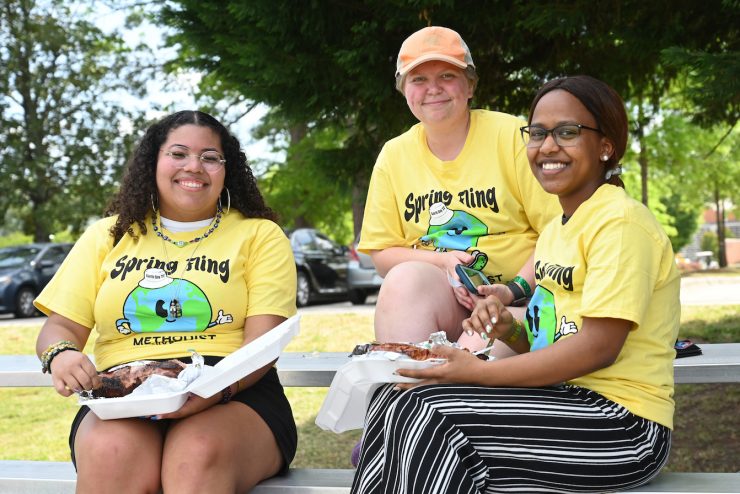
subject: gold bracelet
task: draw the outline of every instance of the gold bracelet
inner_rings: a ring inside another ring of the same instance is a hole
[[[522,324],[517,319],[513,319],[512,325],[514,329],[513,330],[512,334],[507,337],[504,342],[508,344],[512,344],[516,342],[521,334],[522,328]]]
[[[80,351],[72,341],[66,340],[62,340],[48,346],[46,350],[41,354],[42,373],[51,373],[50,367],[52,360],[60,353],[69,350]]]

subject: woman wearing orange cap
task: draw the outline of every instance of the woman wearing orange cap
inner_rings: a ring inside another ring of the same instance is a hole
[[[471,110],[469,104],[477,83],[476,70],[469,49],[458,33],[448,28],[432,26],[414,33],[402,44],[397,60],[396,87],[405,96],[408,107],[420,122],[405,133],[387,142],[377,158],[370,184],[359,248],[371,255],[379,272],[385,279],[378,297],[375,324],[376,338],[381,341],[424,341],[432,332],[445,331],[449,339],[471,349],[483,348],[487,342],[476,334],[463,334],[462,321],[469,316],[477,298],[463,287],[455,268],[459,263],[482,271],[502,301],[509,305],[524,305],[534,286],[531,256],[539,233],[557,211],[557,199],[544,192],[529,171],[524,147],[519,136],[520,118],[488,110]]]

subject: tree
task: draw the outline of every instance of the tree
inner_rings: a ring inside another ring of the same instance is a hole
[[[48,241],[49,233],[69,227],[78,232],[90,217],[101,213],[114,185],[133,138],[130,128],[139,128],[142,117],[127,107],[122,99],[127,94],[141,95],[144,88],[143,79],[144,73],[119,35],[105,34],[86,19],[89,10],[77,3],[54,0],[4,0],[0,7],[0,63],[4,68],[0,84],[0,146],[4,151],[0,165],[0,175],[9,179],[10,185],[0,197],[0,209],[20,219],[25,233],[31,234],[36,241]]]
[[[591,1],[535,3],[524,0],[499,0],[483,2],[470,0],[390,0],[302,2],[283,2],[272,0],[176,0],[164,7],[160,19],[178,32],[169,41],[182,47],[175,65],[195,68],[208,74],[204,81],[212,86],[216,80],[221,94],[230,92],[271,106],[288,125],[306,125],[307,135],[329,129],[343,138],[335,144],[331,171],[338,183],[353,184],[344,192],[359,201],[363,198],[373,162],[383,142],[405,130],[413,120],[393,86],[393,73],[399,45],[408,34],[428,24],[446,25],[460,31],[471,47],[481,80],[474,105],[524,115],[536,88],[546,80],[559,75],[589,73],[606,80],[626,98],[637,97],[655,109],[678,69],[661,63],[661,50],[674,46],[715,54],[729,49],[721,39],[738,28],[737,10],[717,0],[705,2],[646,2],[635,0],[612,2],[595,9]],[[636,129],[647,127],[656,113],[649,111]]]
[[[665,207],[668,214],[673,219],[673,223],[675,227],[675,233],[668,235],[675,253],[691,242],[694,233],[698,226],[699,211],[697,207],[693,206],[686,196],[674,191],[673,193],[660,199]]]

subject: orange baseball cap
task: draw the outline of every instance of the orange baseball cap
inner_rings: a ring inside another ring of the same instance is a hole
[[[397,60],[396,78],[402,78],[412,69],[425,62],[433,60],[444,61],[465,70],[469,66],[475,68],[470,51],[463,39],[455,30],[438,26],[431,26],[422,29],[412,34],[402,43]]]

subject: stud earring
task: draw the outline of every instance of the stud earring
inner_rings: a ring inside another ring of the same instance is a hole
[[[608,161],[609,157],[609,155],[605,154],[604,153],[601,157],[601,161],[605,162]]]

